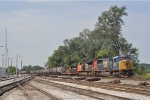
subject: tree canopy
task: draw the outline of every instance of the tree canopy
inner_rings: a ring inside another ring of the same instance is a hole
[[[16,74],[16,67],[14,66],[9,66],[7,69],[7,71],[9,75],[13,75]]]
[[[106,11],[102,12],[102,13],[99,17],[94,29],[93,30],[85,29],[81,32],[80,32],[78,37],[75,37],[71,39],[68,39],[64,40],[64,45],[58,47],[58,49],[54,51],[54,53],[48,58],[47,65],[49,67],[56,67],[60,66],[69,67],[76,67],[76,66],[79,61],[86,60],[91,60],[95,58],[110,57],[122,55],[129,56],[136,62],[138,61],[138,49],[133,47],[131,43],[127,43],[129,42],[123,37],[122,31],[122,27],[124,24],[123,16],[127,16],[126,8],[125,6],[121,7],[116,6],[112,6]]]

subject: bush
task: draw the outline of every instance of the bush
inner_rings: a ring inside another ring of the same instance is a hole
[[[144,76],[146,79],[150,79],[150,73],[148,73]]]
[[[149,73],[142,75],[136,74],[135,77],[141,79],[146,79],[147,80],[148,79],[149,81],[150,77],[150,73]]]

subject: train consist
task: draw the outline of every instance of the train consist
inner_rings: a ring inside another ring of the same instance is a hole
[[[61,75],[95,75],[95,76],[99,75],[104,72],[109,72],[109,75],[120,76],[125,76],[129,77],[134,75],[133,71],[133,67],[132,60],[130,58],[126,57],[121,57],[117,56],[110,59],[111,58],[96,59],[92,61],[83,61],[79,63],[78,64],[76,68],[65,69],[64,67],[58,67],[52,68],[41,70],[33,71],[32,73],[39,75],[43,74],[44,75],[54,74]]]

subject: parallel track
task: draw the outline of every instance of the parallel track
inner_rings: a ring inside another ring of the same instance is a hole
[[[49,93],[48,93],[45,91],[34,86],[30,84],[27,84],[37,90],[43,94],[44,94],[50,98],[50,99],[55,100],[59,100],[59,99]]]
[[[19,84],[18,83],[19,88],[23,91],[24,96],[27,97],[28,100],[32,100],[32,99],[23,87]]]
[[[35,90],[47,96],[49,99],[54,100],[60,100],[58,99],[52,95],[48,93],[45,91],[43,91],[43,90],[36,87],[30,84],[24,84],[27,85],[31,87]],[[19,88],[23,91],[24,96],[27,97],[28,100],[32,100],[32,98],[25,88],[19,84],[18,83]]]
[[[75,81],[71,80],[71,82],[74,82],[78,84],[83,85],[91,86],[101,88],[110,90],[121,91],[134,93],[144,95],[150,96],[150,90],[148,86],[147,88],[145,87],[136,86],[130,85],[116,84],[109,83],[99,82],[94,82],[90,83],[92,82],[82,81]],[[63,79],[61,81],[65,82],[67,81]],[[57,81],[59,81],[58,78]]]
[[[100,83],[98,85],[94,85],[105,89],[109,89],[121,91],[132,92],[133,93],[142,94],[150,96],[150,90],[146,89],[143,89],[136,86],[130,87],[132,86],[125,86],[117,84],[118,85],[114,84]]]
[[[0,87],[0,96],[4,94],[2,93],[6,93],[5,92],[10,90],[18,86],[17,84],[20,83],[18,84],[23,84],[28,81],[31,80],[31,77],[30,77],[17,81],[15,81],[9,84],[7,84],[3,86]]]
[[[109,98],[113,99],[112,98],[116,100],[130,100],[127,98],[121,97],[107,94],[96,92],[89,90],[81,89],[69,86],[64,85],[51,82],[43,80],[39,80],[35,79],[37,80],[33,80],[39,83],[41,83],[56,87],[61,88],[65,90],[70,91],[77,93],[81,95],[83,95],[94,98],[100,100],[104,100]]]

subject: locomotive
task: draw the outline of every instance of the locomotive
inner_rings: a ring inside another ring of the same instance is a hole
[[[121,57],[118,56],[114,57],[112,59],[108,58],[96,59],[92,61],[84,62],[78,64],[77,67],[77,73],[78,75],[82,75],[83,72],[86,72],[88,76],[89,75],[98,75],[103,72],[109,72],[109,75],[121,76],[121,77],[125,76],[129,77],[134,75],[133,71],[133,67],[132,60],[128,57]]]
[[[86,61],[88,62],[83,61],[77,64],[76,68],[71,68],[67,69],[63,67],[57,67],[40,70],[37,70],[33,71],[34,74],[39,75],[46,75],[44,76],[51,75],[91,75],[98,76],[102,74],[104,72],[108,72],[110,77],[110,75],[124,77],[129,77],[134,75],[133,71],[133,67],[132,60],[128,57],[122,57],[116,56],[111,59],[109,58],[95,59],[91,61]]]

